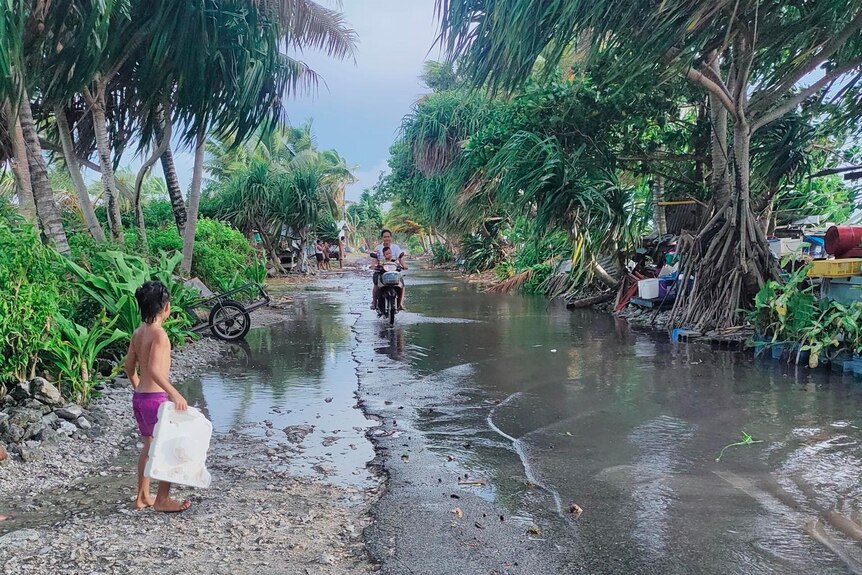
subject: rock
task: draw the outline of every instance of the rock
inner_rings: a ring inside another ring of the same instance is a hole
[[[0,444],[0,461],[4,461],[8,459],[8,453],[4,445]]]
[[[20,444],[15,450],[22,460],[26,463],[34,462],[41,458],[41,454],[37,448],[39,444],[36,442],[29,442],[28,440],[27,444]],[[35,443],[35,445],[31,444]]]
[[[80,429],[84,430],[88,430],[92,428],[92,424],[85,418],[83,417],[79,417],[75,422],[75,423]]]
[[[40,377],[32,379],[30,384],[32,396],[36,399],[47,405],[60,405],[64,402],[61,394],[57,387],[45,379]]]
[[[13,531],[1,537],[0,538],[0,548],[10,550],[25,546],[25,544],[31,541],[37,541],[40,537],[39,532],[34,529],[20,529],[22,530]]]
[[[52,427],[46,427],[34,438],[42,442],[55,442],[59,435],[57,431]]]
[[[17,443],[23,440],[25,432],[25,429],[17,425],[9,425],[8,430],[5,434],[5,436],[9,441],[13,443]]]
[[[296,425],[285,427],[283,430],[287,436],[287,440],[292,443],[297,444],[302,443],[306,436],[314,431],[314,425],[302,424],[300,425]]]
[[[55,428],[59,422],[59,418],[54,412],[47,414],[42,417],[42,423],[47,427]]]
[[[331,566],[336,564],[336,558],[333,554],[323,553],[315,559],[315,563],[322,565],[329,565]]]
[[[10,442],[17,443],[34,435],[39,433],[44,427],[42,424],[42,411],[25,408],[15,407],[8,410],[8,418],[3,427],[5,432],[4,434]]]
[[[56,415],[66,420],[70,421],[74,421],[83,415],[83,411],[82,407],[76,404],[70,404],[55,410]]]
[[[23,402],[31,397],[31,384],[28,382],[19,382],[9,389],[8,394],[11,398],[17,402]]]
[[[31,424],[25,429],[23,439],[26,440],[33,438],[41,434],[41,433],[46,427],[46,426],[41,419],[39,421]]]
[[[77,431],[77,427],[73,424],[67,421],[63,420],[62,422],[61,420],[57,429],[58,433],[62,435],[71,436]]]
[[[20,405],[29,409],[37,410],[44,414],[50,413],[52,411],[52,407],[41,402],[35,399],[28,399]]]

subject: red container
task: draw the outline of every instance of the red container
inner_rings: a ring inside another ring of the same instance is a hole
[[[826,231],[825,238],[825,248],[826,252],[837,257],[841,257],[848,251],[858,248],[862,245],[862,227],[856,226],[832,226]]]

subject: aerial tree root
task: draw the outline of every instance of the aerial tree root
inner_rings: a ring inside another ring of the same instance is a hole
[[[779,278],[779,269],[770,253],[765,235],[747,201],[739,201],[739,193],[718,210],[697,236],[682,234],[677,248],[681,258],[680,273],[681,283],[671,315],[671,325],[705,333],[711,330],[722,330],[739,324],[740,311],[749,307],[754,295],[767,280]]]

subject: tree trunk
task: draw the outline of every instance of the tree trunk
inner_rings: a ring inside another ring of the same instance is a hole
[[[774,216],[774,201],[770,199],[770,200],[766,202],[766,205],[759,215],[759,223],[765,235],[769,236],[771,232],[772,224]]]
[[[12,170],[17,184],[17,190],[19,210],[26,219],[34,223],[38,223],[36,208],[32,187],[27,156],[27,149],[19,116],[12,113],[11,107],[7,104],[4,108],[4,113],[6,117],[12,141],[13,157],[11,163]]]
[[[106,202],[108,226],[113,240],[119,242],[123,242],[124,236],[119,205],[119,194],[114,173],[105,113],[104,90],[101,86],[97,86],[100,93],[93,97],[88,98],[93,117],[95,135],[100,163],[102,180],[104,186]]]
[[[306,251],[307,234],[299,231],[300,235],[300,242],[299,247],[300,259],[300,263],[299,267],[301,273],[308,275],[310,272],[310,268]]]
[[[710,95],[709,102],[712,127],[711,142],[711,153],[712,169],[710,187],[715,206],[719,207],[725,204],[730,196],[728,137],[728,111],[716,96]]]
[[[66,235],[60,217],[60,213],[55,201],[48,177],[46,164],[42,152],[37,130],[32,115],[28,95],[24,92],[19,108],[19,117],[27,151],[27,157],[33,194],[37,213],[42,226],[42,230],[49,242],[62,254],[68,254],[70,250]]]
[[[193,257],[194,244],[200,199],[204,156],[205,134],[202,128],[198,130],[195,152],[193,174],[189,195],[188,216],[183,235],[183,245],[181,269],[185,276],[190,276]]]
[[[652,183],[652,192],[653,208],[654,222],[657,235],[661,236],[667,233],[667,226],[664,206],[660,204],[663,200],[663,181],[661,176],[656,176]]]
[[[140,201],[136,201],[134,205],[135,217],[135,224],[138,234],[138,246],[142,253],[148,253],[149,251],[146,228],[142,206]]]
[[[593,260],[591,263],[591,270],[594,275],[598,279],[607,287],[611,289],[615,289],[619,285],[619,281],[612,277],[597,261]]]
[[[280,261],[277,248],[277,243],[273,241],[265,230],[266,229],[262,222],[257,222],[258,232],[259,233],[266,252],[267,253],[275,273],[281,275],[285,275],[286,271]],[[291,253],[293,255],[292,250]]]
[[[68,170],[73,183],[81,210],[84,216],[86,225],[92,237],[98,242],[107,241],[104,232],[97,218],[85,183],[82,176],[73,145],[71,132],[64,106],[58,105],[55,108],[55,119],[63,151],[64,161]]]
[[[680,269],[680,278],[693,278],[693,282],[683,280],[672,313],[671,322],[673,326],[693,329],[702,332],[734,326],[739,322],[739,310],[748,307],[758,289],[769,279],[778,279],[779,275],[775,260],[771,257],[765,235],[752,209],[750,198],[750,127],[743,117],[734,124],[733,154],[734,186],[729,201],[722,205],[696,238],[683,238],[679,245],[683,260]]]
[[[168,142],[168,147],[160,158],[165,180],[178,232],[182,237],[187,219],[187,212],[177,174],[170,144]],[[165,129],[157,122],[155,127],[157,139],[161,142],[167,127],[167,123],[171,120],[165,115]]]

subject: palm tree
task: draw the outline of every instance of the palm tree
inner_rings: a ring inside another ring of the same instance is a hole
[[[308,126],[298,129],[282,126],[270,132],[264,132],[259,143],[250,142],[236,147],[225,141],[216,139],[209,142],[210,159],[207,165],[212,179],[209,186],[216,213],[247,234],[259,233],[273,267],[280,273],[284,273],[278,252],[283,233],[287,229],[297,234],[300,243],[298,256],[302,259],[309,231],[315,229],[320,222],[338,215],[337,199],[343,179],[341,164],[332,165],[333,156],[332,152],[319,152],[314,147],[314,141]]]

